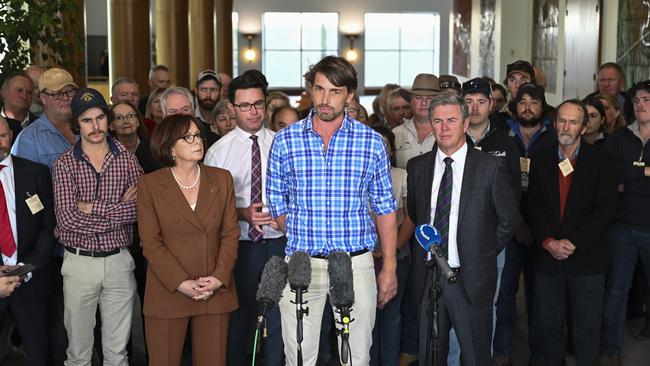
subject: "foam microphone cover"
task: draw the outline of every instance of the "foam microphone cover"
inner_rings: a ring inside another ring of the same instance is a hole
[[[354,294],[352,268],[351,258],[349,254],[344,252],[331,252],[328,257],[328,272],[330,284],[330,303],[336,307],[347,306],[352,306],[354,302]]]
[[[417,226],[415,230],[415,235],[416,239],[422,248],[427,252],[431,250],[431,245],[440,245],[442,241],[441,236],[439,232],[434,226],[427,224]]]
[[[306,252],[296,251],[290,257],[288,265],[288,281],[292,289],[301,289],[305,290],[309,287],[311,280],[311,258]]]
[[[273,305],[278,303],[281,297],[283,290],[287,283],[288,271],[287,265],[283,258],[276,256],[272,256],[264,266],[260,281],[256,295],[256,300],[259,302],[265,302],[270,303]]]

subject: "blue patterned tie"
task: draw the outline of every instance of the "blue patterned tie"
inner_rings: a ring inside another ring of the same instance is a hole
[[[252,149],[251,147],[252,154],[251,177],[251,191],[250,204],[262,202],[262,181],[260,149],[256,135],[251,135],[250,138],[252,141]],[[258,242],[263,238],[263,234],[255,229],[253,225],[249,225],[248,235],[250,240],[254,242]]]
[[[444,157],[445,169],[443,173],[438,191],[437,201],[436,205],[434,221],[434,227],[438,229],[442,238],[442,245],[446,252],[447,244],[448,246],[449,225],[451,206],[452,197],[453,177],[451,164],[453,163],[453,159],[449,157]]]

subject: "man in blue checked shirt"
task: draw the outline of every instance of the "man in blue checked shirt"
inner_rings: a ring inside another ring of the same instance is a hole
[[[302,345],[304,365],[316,364],[321,320],[329,288],[327,255],[335,251],[347,252],[351,255],[355,298],[351,315],[354,320],[350,325],[350,344],[352,365],[368,365],[376,307],[383,307],[396,293],[397,288],[395,255],[397,235],[396,216],[396,203],[392,196],[389,160],[381,136],[368,127],[344,115],[344,108],[353,98],[357,85],[356,72],[351,64],[340,57],[329,56],[312,66],[305,76],[314,108],[306,118],[277,133],[269,155],[266,190],[270,211],[287,237],[286,255],[290,255],[299,250],[311,255],[311,283],[303,299],[309,303],[309,315],[303,318],[304,339]],[[285,353],[288,366],[296,364],[296,307],[289,301],[295,297],[286,286],[280,305]],[[383,266],[376,279],[372,254],[378,236],[381,243]],[[371,217],[369,206],[376,216],[376,221]]]

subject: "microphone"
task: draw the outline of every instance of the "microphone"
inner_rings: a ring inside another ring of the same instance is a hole
[[[260,329],[267,311],[274,307],[280,300],[283,290],[287,283],[288,267],[285,261],[280,256],[272,256],[265,265],[262,272],[261,278],[256,295],[256,299],[260,306],[260,312],[257,321],[257,327]]]
[[[302,321],[303,315],[309,315],[309,308],[303,308],[303,305],[307,302],[303,302],[303,293],[307,291],[311,281],[311,258],[306,252],[296,251],[290,257],[288,265],[288,281],[291,289],[295,294],[296,316],[297,321],[296,326],[297,356],[297,364],[300,366],[303,364],[302,349],[301,345],[303,338],[303,323]]]
[[[442,241],[439,231],[431,225],[427,224],[416,226],[415,232],[415,236],[420,246],[434,258],[438,267],[446,278],[448,282],[453,283],[457,281],[456,273],[451,269],[440,246]]]
[[[347,364],[350,352],[349,345],[350,324],[353,320],[350,314],[351,308],[355,301],[351,258],[349,254],[342,252],[331,252],[328,256],[328,273],[330,285],[330,301],[340,315],[340,323],[342,327],[339,333],[341,336],[341,360],[342,364]]]

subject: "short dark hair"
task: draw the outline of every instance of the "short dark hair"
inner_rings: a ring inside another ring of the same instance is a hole
[[[149,79],[152,79],[156,71],[164,71],[169,72],[169,68],[167,66],[160,64],[159,64],[152,67],[151,68],[149,74]]]
[[[262,73],[257,70],[248,70],[248,71],[238,76],[231,81],[228,92],[228,97],[230,102],[234,104],[235,100],[236,91],[242,89],[246,89],[259,88],[265,97],[267,93],[268,82]]]
[[[606,118],[604,105],[603,105],[601,100],[595,95],[591,95],[584,99],[583,98],[583,102],[584,102],[586,106],[591,106],[597,110],[603,119]]]
[[[396,160],[395,156],[396,152],[396,146],[395,141],[396,139],[395,135],[391,129],[383,125],[376,124],[371,126],[374,130],[387,139],[389,143],[389,146],[392,152],[392,156],[389,156],[391,164],[394,168],[396,165]]]
[[[567,104],[572,104],[578,107],[582,110],[583,114],[583,126],[585,126],[589,121],[589,117],[586,105],[582,100],[576,98],[572,98],[564,101],[558,105],[556,111],[557,111],[555,119],[557,121],[561,107],[562,107]]]
[[[141,139],[146,138],[148,135],[147,131],[144,126],[143,119],[137,107],[133,105],[130,101],[125,100],[121,100],[116,102],[109,106],[109,108],[112,112],[113,118],[112,123],[115,119],[115,114],[114,110],[116,106],[122,105],[126,105],[131,108],[134,112],[138,121],[138,126],[136,132],[137,136]],[[115,131],[109,131],[110,134],[115,137]]]
[[[275,120],[277,116],[278,115],[282,112],[286,110],[290,110],[294,112],[296,115],[296,116],[300,117],[298,111],[294,108],[290,106],[283,106],[273,111],[272,115],[271,116],[271,121],[269,121],[271,125],[275,125]]]
[[[172,146],[188,132],[192,121],[200,132],[203,138],[204,132],[201,122],[200,124],[195,117],[188,115],[176,114],[174,115],[166,116],[155,128],[150,139],[150,143],[152,155],[159,164],[164,167],[171,167],[175,165],[175,162],[171,152]]]
[[[319,73],[323,74],[332,84],[338,87],[345,86],[350,91],[357,91],[357,73],[352,64],[343,58],[335,56],[326,56],[317,63],[317,64],[310,66],[309,70],[304,76],[306,84],[313,86],[316,74]]]
[[[17,71],[8,75],[4,80],[2,84],[2,89],[0,89],[4,92],[7,89],[9,85],[12,80],[18,77],[23,77],[30,81],[31,82],[33,86],[33,82],[32,79],[28,76],[26,72],[22,71]]]

